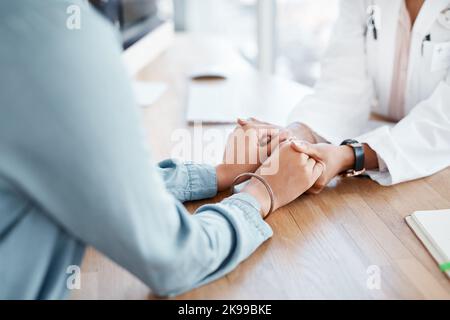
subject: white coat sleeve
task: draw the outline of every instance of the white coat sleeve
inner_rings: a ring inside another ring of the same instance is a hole
[[[367,144],[374,150],[385,167],[377,171],[368,171],[369,176],[382,185],[391,185],[428,176],[450,166],[450,74],[445,81],[441,82],[429,98],[419,103],[409,114],[393,127],[384,126],[361,136],[356,139]]]
[[[322,62],[321,76],[314,88],[314,93],[304,98],[289,116],[289,122],[300,122],[305,124],[321,137],[330,142],[337,144],[347,138],[354,137],[361,134],[366,126],[369,118],[373,94],[373,87],[367,71],[364,34],[366,23],[365,7],[362,1],[354,0],[341,1],[340,10],[340,15],[334,29],[327,52]]]

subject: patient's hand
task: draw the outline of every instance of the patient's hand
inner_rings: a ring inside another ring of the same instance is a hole
[[[274,194],[274,210],[289,203],[298,197],[312,186],[321,175],[324,169],[324,165],[303,153],[299,153],[291,147],[292,141],[284,141],[279,147],[275,149],[273,153],[262,165],[256,172],[265,179],[272,189]],[[242,191],[253,195],[260,203],[262,207],[263,216],[269,211],[270,205],[270,198],[265,187],[259,180],[252,178]]]
[[[222,191],[228,188],[231,184],[235,177],[244,172],[254,172],[271,154],[271,150],[275,150],[279,144],[291,138],[296,138],[301,140],[312,141],[314,138],[309,128],[299,123],[294,123],[285,128],[272,124],[258,120],[253,117],[248,119],[238,119],[238,125],[230,135],[225,149],[223,161],[216,169],[217,174],[218,190]]]
[[[223,159],[223,163],[216,167],[218,186],[218,191],[226,190],[240,173],[253,172],[271,155],[271,149],[276,147],[278,144],[275,139],[269,143],[261,143],[261,139],[262,135],[268,132],[275,132],[261,126],[248,125],[247,120],[242,120],[238,119],[238,125],[229,136],[225,149]]]

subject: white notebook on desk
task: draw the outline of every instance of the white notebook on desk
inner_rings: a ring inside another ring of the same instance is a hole
[[[411,215],[405,218],[408,224],[430,253],[437,262],[441,270],[446,273],[450,279],[450,209],[448,210],[420,211],[415,212]]]
[[[234,123],[238,117],[243,118],[254,117],[264,121],[281,125],[285,125],[289,114],[292,110],[306,95],[311,93],[312,89],[306,86],[291,81],[268,75],[262,75],[257,72],[242,72],[229,77],[225,80],[215,81],[191,81],[188,84],[187,119],[189,123],[197,122],[216,123]]]

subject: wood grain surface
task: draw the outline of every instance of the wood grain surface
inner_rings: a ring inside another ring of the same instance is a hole
[[[438,268],[435,262],[406,224],[404,218],[417,210],[426,210],[450,208],[450,167],[432,177],[388,187],[383,187],[366,178],[337,179],[319,195],[305,195],[271,215],[267,220],[273,229],[275,235],[260,247],[253,255],[227,276],[212,283],[177,297],[178,299],[450,299],[450,282]],[[185,116],[187,74],[191,68],[203,63],[240,63],[226,45],[217,40],[178,35],[173,46],[139,74],[140,80],[161,81],[168,83],[168,91],[152,106],[143,110],[143,118],[148,134],[148,139],[155,162],[170,156],[174,145],[173,132],[179,129],[192,131],[193,127],[186,125]],[[150,289],[126,271],[90,247],[82,264],[82,289],[73,292],[72,299],[155,299]],[[216,202],[227,195],[222,194],[213,199],[185,204],[191,212],[204,203]],[[367,285],[373,270],[380,272],[380,287],[375,289]],[[230,130],[230,126],[204,126],[226,132]]]

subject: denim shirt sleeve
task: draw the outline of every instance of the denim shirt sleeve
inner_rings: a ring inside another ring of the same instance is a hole
[[[211,167],[167,162],[159,166],[153,162],[145,144],[140,111],[135,103],[125,68],[121,64],[121,52],[111,27],[80,0],[76,1],[83,9],[83,28],[75,32],[55,26],[65,26],[67,1],[37,1],[25,0],[0,3],[6,11],[20,6],[20,19],[36,28],[30,33],[20,25],[16,16],[0,20],[0,37],[4,43],[0,56],[7,63],[0,65],[0,73],[9,80],[0,87],[0,95],[4,98],[0,107],[0,175],[34,206],[32,210],[44,216],[68,236],[87,245],[91,245],[142,280],[158,295],[170,295],[177,294],[211,281],[231,271],[273,233],[260,216],[258,203],[249,194],[235,194],[219,203],[203,206],[192,216],[178,200],[190,200],[214,195],[216,191],[214,174]],[[41,257],[48,260],[49,272],[64,274],[67,266],[52,263],[56,257]],[[27,234],[36,238],[45,231],[36,223]],[[46,277],[34,281],[46,289]],[[25,54],[18,56],[17,52],[32,53],[33,59]],[[93,56],[86,48],[97,48]],[[35,16],[43,17],[36,24]],[[23,91],[24,78],[28,89]],[[63,247],[55,254],[65,253]],[[26,77],[19,71],[26,70]],[[15,252],[18,256],[27,252]],[[54,243],[56,249],[61,243]],[[99,82],[102,90],[97,90]]]
[[[170,159],[159,162],[158,168],[166,185],[167,190],[173,194],[181,202],[211,198],[217,194],[217,189],[216,172],[214,167],[206,164],[197,164],[189,162],[182,163],[176,160]]]

